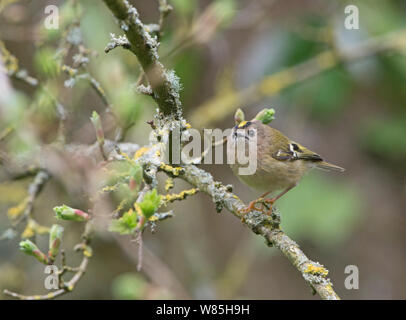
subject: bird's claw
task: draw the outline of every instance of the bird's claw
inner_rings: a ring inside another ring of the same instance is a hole
[[[264,209],[266,209],[265,213],[268,215],[270,215],[272,211],[272,207],[275,201],[274,199],[270,199],[258,198],[258,199],[251,201],[247,207],[243,209],[240,210],[240,214],[241,213],[244,215],[252,211],[257,211],[264,212]],[[255,205],[259,203],[260,205],[261,203],[264,208],[257,208]]]
[[[267,200],[259,197],[258,199],[251,201],[246,208],[240,210],[240,212],[246,214],[252,211],[261,211],[262,213],[263,209],[261,208],[257,208],[256,205],[257,204],[259,203],[263,205],[263,202]]]
[[[272,208],[275,202],[275,199],[264,199],[263,201],[263,205],[267,207],[268,210],[272,210]]]

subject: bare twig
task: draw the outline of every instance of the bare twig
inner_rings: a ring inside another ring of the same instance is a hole
[[[62,251],[62,269],[58,275],[58,279],[62,280],[62,275],[68,271],[75,272],[72,278],[67,282],[63,282],[59,284],[61,288],[55,291],[42,295],[24,295],[10,291],[6,289],[2,292],[5,294],[21,300],[50,300],[70,292],[73,291],[76,285],[86,272],[88,265],[89,260],[91,256],[91,249],[89,246],[92,234],[92,219],[85,224],[85,230],[82,235],[82,242],[76,246],[77,250],[81,250],[83,255],[82,261],[79,266],[75,268],[66,266],[65,255]]]
[[[24,295],[13,292],[6,289],[2,292],[5,294],[21,300],[48,300],[53,299],[60,296],[72,291],[78,282],[84,274],[86,270],[88,265],[89,259],[88,257],[84,256],[78,270],[74,275],[68,283],[64,283],[64,287],[53,292],[47,294],[41,295]]]
[[[28,196],[25,203],[25,209],[23,213],[19,219],[14,224],[17,225],[25,220],[33,219],[33,208],[35,200],[41,191],[44,186],[50,178],[52,176],[45,170],[42,169],[37,172],[33,182],[29,185],[28,190]]]
[[[179,99],[179,91],[180,87],[179,82],[173,71],[168,70],[159,62],[157,50],[158,44],[157,39],[154,38],[147,32],[145,27],[140,20],[137,10],[126,1],[107,0],[103,0],[118,20],[121,28],[125,32],[126,36],[146,75],[147,80],[151,86],[153,92],[153,96],[158,105],[161,112],[165,115],[172,115],[177,118],[181,118],[181,103]]]

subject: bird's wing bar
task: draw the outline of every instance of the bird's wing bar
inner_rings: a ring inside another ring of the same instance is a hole
[[[324,160],[317,154],[298,144],[293,142],[292,142],[287,145],[286,144],[286,148],[282,148],[272,155],[273,158],[280,161],[284,161],[305,160],[317,162],[322,161]]]

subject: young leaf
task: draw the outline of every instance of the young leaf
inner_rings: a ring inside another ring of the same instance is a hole
[[[95,111],[94,110],[90,119],[93,124],[94,128],[95,128],[97,140],[100,145],[104,145],[104,132],[102,126],[101,120],[99,114]]]
[[[162,197],[158,194],[156,189],[153,189],[145,194],[143,201],[139,204],[144,216],[148,219],[156,212],[160,204],[161,198]]]
[[[20,247],[20,250],[29,255],[33,256],[40,262],[44,264],[48,264],[48,257],[42,252],[41,252],[35,244],[29,240],[24,240],[19,243]]]
[[[63,206],[58,206],[53,208],[54,212],[55,212],[55,216],[57,219],[68,220],[76,221],[80,222],[84,221],[88,221],[90,218],[89,214],[81,210],[72,208],[65,205],[61,205]]]
[[[267,124],[271,122],[271,121],[275,119],[274,114],[275,114],[275,110],[272,108],[269,109],[265,108],[257,114],[255,118],[256,120],[260,120],[263,124]]]
[[[243,111],[239,108],[238,108],[235,113],[234,118],[236,126],[237,125],[241,122],[245,120],[245,116]]]
[[[137,225],[137,216],[134,211],[131,208],[129,211],[125,212],[123,216],[120,218],[112,221],[109,227],[109,231],[114,232],[116,232],[122,234],[131,234],[134,230],[134,229]]]

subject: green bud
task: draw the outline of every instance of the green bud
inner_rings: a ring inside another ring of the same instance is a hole
[[[33,256],[40,262],[44,264],[48,264],[48,259],[46,255],[38,249],[38,248],[34,243],[29,240],[24,240],[19,243],[20,247],[20,250],[29,255]]]
[[[145,194],[143,201],[139,204],[144,216],[148,219],[156,212],[159,207],[161,199],[161,198],[160,194],[159,196],[156,189],[153,189]]]
[[[54,261],[59,251],[59,249],[62,239],[62,237],[64,229],[62,226],[55,224],[51,227],[49,241],[49,249],[48,256],[51,261]]]
[[[236,126],[237,125],[241,122],[245,120],[245,116],[243,111],[239,108],[238,108],[235,113],[234,118]]]
[[[256,120],[260,120],[263,124],[267,124],[271,122],[271,121],[275,119],[274,114],[275,114],[275,110],[272,108],[269,109],[265,108],[256,115],[255,118]]]
[[[55,217],[58,219],[64,220],[68,220],[80,222],[87,221],[91,218],[89,214],[78,209],[76,209],[69,207],[65,205],[61,205],[63,206],[58,206],[53,208],[53,209],[55,213]]]
[[[94,110],[90,119],[92,122],[95,129],[96,133],[97,140],[100,145],[104,145],[104,134],[101,121],[99,114],[95,111]]]

